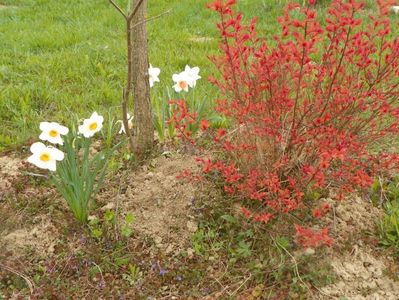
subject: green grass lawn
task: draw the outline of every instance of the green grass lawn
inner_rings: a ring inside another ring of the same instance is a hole
[[[125,82],[125,56],[124,23],[120,16],[106,0],[101,1],[87,0],[65,1],[10,0],[0,2],[4,7],[0,11],[0,109],[0,149],[9,145],[18,144],[37,133],[38,123],[43,120],[59,121],[67,124],[76,113],[81,117],[87,116],[93,109],[103,113],[110,109],[118,113],[122,86]],[[207,58],[217,47],[217,31],[214,24],[218,17],[204,7],[207,1],[173,0],[150,1],[149,16],[156,15],[172,8],[169,14],[149,24],[150,60],[153,65],[162,68],[161,83],[152,90],[154,94],[173,84],[170,75],[181,70],[187,64],[200,66],[202,70],[201,74],[204,79],[198,86],[197,94],[214,95],[214,91],[205,78],[213,71]],[[258,7],[262,7],[262,1],[254,1]]]
[[[109,110],[114,114],[119,114],[119,105],[122,87],[125,82],[125,56],[124,23],[120,16],[107,1],[81,0],[68,1],[56,0],[2,0],[0,12],[0,102],[0,149],[21,143],[38,132],[38,123],[43,120],[56,121],[68,124],[77,116],[84,117],[94,110],[104,113]],[[169,14],[149,23],[150,63],[162,69],[161,82],[152,89],[153,97],[163,94],[166,87],[172,88],[171,74],[182,70],[186,64],[200,66],[203,79],[196,89],[196,95],[205,98],[210,102],[216,97],[216,90],[205,80],[214,70],[207,57],[217,50],[218,32],[215,26],[218,16],[205,8],[207,0],[194,1],[190,0],[170,0],[154,1],[150,0],[148,16],[153,16],[172,9]],[[275,19],[286,1],[245,0],[239,2],[239,8],[249,16],[259,14],[261,26],[266,29],[265,33],[275,32],[276,24]]]
[[[124,24],[120,16],[107,1],[81,0],[66,1],[62,0],[0,0],[0,150],[12,145],[18,145],[37,134],[39,122],[44,120],[61,122],[67,125],[74,123],[77,117],[86,117],[94,110],[104,114],[108,111],[119,116],[119,105],[122,87],[125,82],[125,55]],[[172,88],[171,74],[182,70],[186,64],[199,66],[203,77],[195,92],[201,99],[206,98],[210,104],[217,96],[215,88],[206,81],[207,77],[215,71],[207,56],[217,51],[218,32],[215,26],[218,16],[205,8],[207,0],[149,0],[149,9],[148,16],[153,16],[172,9],[169,14],[149,23],[150,63],[162,69],[161,82],[152,89],[153,97],[163,94],[166,87]],[[238,7],[247,17],[258,16],[261,36],[270,36],[276,32],[277,26],[276,19],[288,0],[240,0]],[[126,6],[126,0],[122,0],[121,7]]]

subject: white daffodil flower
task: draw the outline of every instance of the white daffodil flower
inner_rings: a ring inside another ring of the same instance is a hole
[[[28,162],[33,164],[38,167],[43,169],[47,169],[51,171],[56,171],[56,161],[62,161],[64,158],[64,153],[56,148],[47,146],[40,142],[35,142],[37,143],[32,144],[30,148],[32,155],[28,158]]]
[[[183,90],[187,92],[188,92],[189,86],[189,79],[186,73],[185,72],[181,72],[181,73],[172,75],[172,78],[175,83],[176,84],[172,87],[176,90],[175,91],[179,93],[180,92]]]
[[[128,124],[129,129],[132,129],[133,125],[133,121],[132,123],[134,117],[129,114],[127,114]],[[121,120],[117,121],[121,123],[121,128],[119,132],[119,134],[124,134],[126,133],[125,128],[123,122],[123,120]]]
[[[41,140],[51,142],[49,143],[63,145],[63,140],[60,135],[64,135],[68,134],[69,130],[68,128],[59,124],[55,122],[41,122],[40,125],[40,129],[42,132],[39,137]]]
[[[200,77],[199,74],[200,70],[199,67],[195,67],[191,68],[190,66],[186,65],[184,73],[186,74],[188,79],[188,83],[190,87],[194,88],[196,85],[197,80],[201,79],[201,75]]]
[[[392,6],[391,9],[395,14],[398,14],[399,12],[399,6]]]
[[[149,79],[150,87],[153,87],[155,82],[160,82],[159,77],[161,70],[158,68],[154,68],[150,63],[150,68],[148,70],[149,75]]]
[[[96,113],[98,112],[94,112],[89,119],[84,119],[83,124],[78,127],[79,133],[83,135],[84,137],[89,138],[91,137],[102,129],[103,125],[104,118],[101,116]]]

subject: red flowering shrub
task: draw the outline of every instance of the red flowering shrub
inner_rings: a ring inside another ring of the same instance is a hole
[[[233,126],[228,132],[221,130],[215,135],[215,141],[223,150],[224,155],[217,161],[203,159],[204,172],[218,171],[225,182],[225,191],[229,194],[241,197],[246,203],[243,213],[249,218],[266,223],[285,215],[291,215],[310,207],[314,217],[321,217],[328,212],[329,205],[322,206],[308,195],[315,191],[335,190],[338,198],[354,190],[368,188],[377,173],[398,167],[398,154],[380,151],[398,131],[399,109],[399,38],[391,36],[391,26],[387,9],[391,1],[378,1],[379,15],[369,15],[369,20],[364,23],[363,2],[336,0],[332,1],[323,24],[319,22],[316,12],[313,8],[314,1],[309,1],[308,6],[288,5],[280,19],[281,33],[275,37],[271,44],[257,35],[255,18],[247,24],[242,23],[243,16],[233,11],[234,0],[216,0],[208,6],[220,15],[221,21],[218,25],[222,39],[220,47],[221,54],[211,58],[222,75],[210,80],[219,87],[223,97],[217,108],[218,112],[231,120]],[[327,230],[315,231],[295,225],[300,243],[306,246],[331,245]]]

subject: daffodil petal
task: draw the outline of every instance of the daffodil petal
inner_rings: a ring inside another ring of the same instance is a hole
[[[63,152],[60,150],[56,148],[50,148],[50,153],[53,159],[58,161],[62,161],[63,160],[65,156]]]
[[[39,126],[40,130],[45,131],[49,130],[49,129],[51,126],[52,125],[48,122],[41,122]]]
[[[59,126],[59,132],[61,135],[65,135],[69,133],[69,129],[67,127],[60,125]]]
[[[47,148],[43,143],[39,142],[36,142],[31,145],[30,150],[33,154],[39,153],[41,152]]]

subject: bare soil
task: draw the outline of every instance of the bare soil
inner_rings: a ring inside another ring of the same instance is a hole
[[[21,160],[15,157],[11,156],[5,156],[1,157],[0,155],[0,190],[4,192],[12,188],[12,182],[16,177],[20,175],[19,169],[23,166]]]
[[[376,207],[370,203],[358,197],[351,197],[339,203],[335,209],[335,216],[332,221],[334,225],[332,229],[335,239],[337,245],[347,245],[347,247],[334,248],[329,254],[329,259],[338,280],[333,284],[323,287],[321,291],[320,299],[342,299],[339,297],[345,297],[349,300],[372,299],[399,299],[399,288],[398,273],[394,266],[398,267],[398,262],[391,257],[383,255],[376,246],[377,240],[367,239],[367,235],[372,235],[375,231],[376,223],[382,215],[382,210]]]
[[[348,299],[381,299],[392,300],[399,299],[399,281],[393,279],[389,267],[395,261],[385,257],[378,256],[373,249],[365,245],[362,246],[354,245],[351,251],[342,252],[339,256],[331,256],[331,265],[338,278],[337,282],[331,285],[325,286],[320,290],[325,294],[323,298],[328,299],[327,295],[337,299],[344,296]]]
[[[191,234],[196,231],[198,227],[196,223],[192,208],[195,201],[196,195],[199,191],[198,188],[191,183],[177,178],[185,170],[195,171],[197,167],[193,158],[194,157],[177,154],[175,154],[171,157],[161,156],[153,159],[146,165],[133,172],[129,171],[125,171],[118,175],[121,184],[113,187],[103,192],[98,196],[98,200],[101,204],[103,210],[118,207],[118,211],[123,215],[131,212],[135,217],[135,229],[138,235],[144,235],[154,240],[158,247],[168,253],[181,248],[190,241]]]
[[[43,187],[35,187],[29,179],[29,169],[24,161],[17,157],[12,155],[0,157],[0,254],[5,253],[10,256],[15,257],[21,256],[28,250],[44,256],[51,255],[54,251],[55,241],[59,235],[51,221],[46,214],[38,214],[34,216],[30,215],[29,207],[23,207],[20,205],[34,198],[52,198],[53,190]],[[38,174],[34,174],[40,177],[44,175]]]

